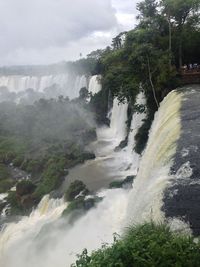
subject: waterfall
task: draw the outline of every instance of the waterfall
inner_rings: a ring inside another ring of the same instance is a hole
[[[89,87],[88,89],[89,93],[93,93],[91,94],[93,95],[99,92],[99,90],[100,92],[102,88],[100,80],[101,80],[101,75],[95,75],[91,77],[89,83]]]
[[[139,128],[142,126],[143,120],[144,120],[146,116],[145,109],[146,104],[146,100],[145,96],[143,92],[141,92],[137,95],[136,100],[136,106],[142,106],[144,107],[144,111],[140,112],[139,111],[134,112],[132,118],[131,122],[130,131],[128,139],[128,145],[127,150],[130,152],[128,153],[132,153],[135,145],[135,138],[134,138],[137,133]]]
[[[128,104],[127,102],[123,103],[119,103],[118,99],[116,97],[113,102],[113,106],[111,116],[111,120],[110,127],[112,136],[120,141],[124,140],[126,137],[127,133],[127,129],[126,122],[128,118],[127,115]]]
[[[84,87],[88,88],[87,87],[87,80],[85,76],[86,75],[81,75],[83,76],[77,76],[75,82],[74,88],[70,95],[72,99],[73,98],[78,97],[80,89]]]
[[[19,222],[15,223],[11,223],[6,226],[1,230],[0,235],[0,266],[10,266],[6,265],[7,260],[6,257],[9,256],[9,252],[7,255],[7,251],[12,252],[10,250],[17,240],[17,242],[24,239],[22,238],[31,236],[34,239],[39,233],[43,226],[54,221],[59,218],[63,211],[66,207],[66,204],[63,199],[50,199],[47,194],[41,201],[38,206],[36,210],[35,210],[28,216],[23,217]]]
[[[142,91],[137,95],[136,100],[135,104],[136,106],[137,107],[142,108],[141,111],[135,111],[132,116],[131,124],[129,133],[128,138],[128,143],[126,148],[125,148],[127,163],[128,161],[130,166],[131,164],[130,171],[130,175],[136,175],[138,170],[139,165],[140,155],[138,154],[134,151],[135,143],[135,137],[140,127],[142,126],[143,122],[143,121],[146,117],[146,113],[145,109],[146,105],[146,99],[144,94]]]
[[[56,267],[69,267],[71,263],[75,260],[76,254],[81,252],[84,246],[91,250],[100,246],[103,239],[107,242],[112,242],[113,238],[113,232],[119,231],[120,226],[126,210],[126,191],[119,189],[115,190],[109,190],[99,193],[99,196],[104,196],[104,200],[98,205],[98,208],[90,210],[87,214],[78,220],[75,224],[71,225],[67,223],[67,219],[61,217],[61,213],[66,206],[62,200],[50,200],[47,195],[43,199],[36,210],[28,217],[23,217],[18,223],[11,223],[0,232],[0,266],[7,267]]]
[[[133,188],[130,194],[127,222],[131,223],[135,223],[150,219],[157,221],[163,220],[163,215],[161,211],[163,192],[166,187],[169,183],[171,178],[169,173],[176,150],[176,143],[180,136],[181,131],[180,114],[180,110],[182,98],[182,94],[175,91],[170,92],[161,104],[159,109],[155,116],[149,135],[149,138],[147,146],[141,160],[139,168],[139,172],[134,182]]]
[[[71,98],[74,98],[79,96],[79,90],[83,87],[87,87],[87,83],[86,78],[84,75],[80,76],[76,76],[70,75],[67,73],[65,74],[59,74],[44,76],[26,76],[18,75],[0,76],[0,87],[7,87],[9,91],[18,93],[16,92],[24,91],[27,89],[31,88],[35,91],[40,92],[44,92],[45,88],[48,88],[54,85],[55,85],[59,86],[60,90],[59,94],[62,94]]]
[[[96,194],[104,199],[94,208],[89,211],[74,223],[70,224],[66,218],[61,217],[62,212],[67,205],[62,199],[58,200],[50,200],[48,196],[45,196],[35,211],[32,212],[29,217],[24,217],[16,223],[11,223],[4,227],[0,233],[0,266],[9,267],[69,267],[71,263],[75,260],[76,254],[81,252],[83,248],[87,247],[89,251],[99,248],[103,242],[112,242],[114,232],[121,233],[123,227],[128,225],[133,222],[141,222],[148,219],[161,220],[163,215],[161,211],[162,199],[163,191],[168,184],[171,178],[169,172],[176,149],[176,143],[180,135],[181,130],[180,121],[180,108],[183,94],[173,91],[165,98],[156,114],[150,131],[148,143],[140,162],[138,173],[131,190],[117,189],[112,190],[104,189]],[[137,113],[133,114],[131,125],[132,130],[129,134],[127,147],[115,153],[114,150],[115,146],[126,137],[127,103],[119,104],[116,98],[114,100],[111,118],[111,128],[106,128],[98,129],[98,141],[94,144],[98,151],[96,159],[88,162],[82,166],[88,170],[93,170],[91,181],[97,176],[98,179],[103,179],[102,174],[108,179],[110,172],[116,180],[116,177],[120,179],[134,172],[138,163],[134,163],[136,153],[132,150],[135,144],[134,137],[145,116],[145,113]],[[145,100],[144,96],[141,92],[137,97],[136,104],[139,105],[145,104]],[[127,161],[133,163],[133,168],[126,169]],[[81,166],[74,167],[78,170],[80,175],[84,172]],[[98,168],[102,171],[98,174]],[[86,181],[91,178],[86,177]]]

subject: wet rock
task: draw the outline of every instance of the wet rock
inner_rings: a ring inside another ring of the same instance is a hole
[[[110,183],[109,186],[110,189],[117,188],[123,188],[127,189],[132,187],[133,180],[135,179],[135,176],[128,176],[123,180],[117,180]]]

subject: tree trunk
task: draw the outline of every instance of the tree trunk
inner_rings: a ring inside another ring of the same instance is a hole
[[[179,68],[181,68],[183,64],[182,59],[182,37],[180,37],[179,46]]]
[[[183,29],[183,25],[179,25],[179,45],[178,49],[179,63],[179,68],[181,68],[183,64],[182,59],[182,41]]]
[[[169,70],[171,70],[171,58],[172,44],[172,34],[171,23],[170,16],[168,16],[168,20],[169,32]]]
[[[157,106],[159,109],[159,105],[157,100],[156,95],[155,89],[152,81],[152,76],[150,66],[149,58],[147,55],[147,63],[148,69],[149,79],[153,93],[154,99]]]

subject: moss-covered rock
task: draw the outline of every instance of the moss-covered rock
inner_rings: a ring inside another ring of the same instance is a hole
[[[128,143],[128,137],[126,137],[125,140],[121,141],[119,145],[116,147],[115,147],[114,151],[117,152],[126,147]]]
[[[16,186],[16,194],[19,196],[29,195],[33,193],[35,191],[36,187],[36,185],[34,185],[31,181],[27,180],[23,180],[19,182],[18,182]]]
[[[65,194],[65,200],[68,201],[73,201],[77,195],[78,196],[80,193],[85,196],[86,195],[90,192],[89,191],[86,186],[82,181],[78,180],[77,180],[73,182],[72,182],[67,190]]]
[[[127,188],[132,187],[132,184],[135,178],[135,176],[128,176],[123,180],[116,180],[110,183],[109,186],[110,189],[117,188],[123,188],[121,187]]]
[[[93,196],[86,198],[83,196],[81,196],[69,203],[68,207],[63,211],[63,216],[69,215],[70,214],[74,211],[80,210],[85,211],[87,211],[95,206],[95,204],[101,201],[102,199],[102,198],[95,196]]]

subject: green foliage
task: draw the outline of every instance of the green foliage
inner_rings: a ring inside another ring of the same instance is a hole
[[[27,147],[27,144],[26,139],[22,141],[22,139],[20,138],[12,137],[0,136],[0,162],[7,163],[9,163],[13,161],[16,157],[23,157],[24,154]]]
[[[9,179],[2,179],[4,180],[0,180],[0,193],[4,193],[8,191],[10,188],[11,190],[11,188],[15,183],[13,180]]]
[[[198,267],[200,260],[200,243],[194,241],[194,238],[171,232],[168,226],[164,225],[156,225],[152,223],[131,227],[121,239],[117,236],[114,237],[114,242],[111,246],[104,244],[100,250],[96,250],[90,256],[85,248],[82,254],[78,256],[78,260],[71,266],[76,267],[103,267],[107,266],[112,267],[153,267],[151,266],[160,267],[172,267],[176,266],[187,267],[189,266],[194,267]]]
[[[76,180],[75,181],[71,183],[65,194],[65,197],[66,201],[70,201],[74,200],[76,196],[80,194],[82,192],[84,195],[88,193],[88,189],[87,189],[85,184],[82,181]]]
[[[5,164],[0,163],[0,193],[4,193],[6,192],[13,186],[15,182],[12,179],[11,181],[11,176],[9,171]]]
[[[20,215],[24,213],[24,211],[21,205],[20,204],[16,194],[16,192],[12,191],[11,191],[8,193],[7,202],[10,206],[10,214],[15,215],[19,215],[20,213]]]
[[[0,181],[6,179],[10,178],[10,174],[8,169],[5,164],[0,163]]]
[[[89,104],[92,112],[94,112],[95,116],[96,122],[101,125],[102,124],[107,124],[108,122],[107,116],[108,112],[108,108],[109,94],[109,90],[108,90],[104,88],[103,89],[93,96],[92,96]]]
[[[93,123],[93,117],[85,105],[85,101],[79,99],[72,101],[61,96],[57,100],[53,99],[49,100],[41,99],[32,105],[28,105],[9,103],[0,103],[0,192],[6,192],[12,187],[15,182],[11,178],[6,165],[12,163],[14,167],[18,167],[31,175],[30,176],[34,183],[27,181],[23,181],[17,184],[17,191],[9,193],[8,202],[11,207],[11,214],[18,214],[26,212],[32,208],[45,195],[58,188],[61,184],[64,178],[68,173],[67,169],[85,161],[86,160],[95,158],[95,154],[84,151],[84,145],[96,139],[96,130],[92,127]]]
[[[65,162],[66,164],[65,158],[50,158],[47,163],[45,167],[41,177],[41,181],[38,186],[34,194],[36,197],[40,198],[46,194],[50,193],[53,190],[58,188],[61,184],[63,180],[65,173],[64,169],[65,167]]]

